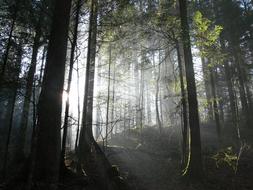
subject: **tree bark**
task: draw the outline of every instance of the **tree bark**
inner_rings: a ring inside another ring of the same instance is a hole
[[[87,175],[90,176],[94,176],[94,171],[96,176],[94,179],[100,189],[108,190],[113,189],[111,186],[111,179],[109,175],[108,177],[108,172],[111,167],[110,163],[105,156],[103,152],[93,137],[92,126],[93,99],[94,81],[95,68],[96,46],[97,38],[96,40],[97,34],[97,24],[98,8],[98,4],[97,0],[92,0],[91,3],[90,21],[89,28],[88,44],[87,59],[86,74],[85,89],[85,93],[83,105],[83,113],[82,126],[81,130],[78,150],[79,164],[79,169],[84,168]]]
[[[61,150],[61,162],[62,166],[65,166],[64,162],[65,158],[66,146],[66,142],[68,130],[69,110],[70,105],[69,100],[69,95],[71,86],[73,69],[74,62],[75,56],[75,51],[77,43],[78,33],[79,17],[81,6],[81,0],[79,0],[77,1],[76,10],[74,23],[73,40],[73,41],[71,45],[70,60],[69,72],[67,85],[67,89],[66,94],[67,92],[67,98],[65,106],[65,111],[63,129],[62,143]]]
[[[14,12],[10,28],[10,30],[7,43],[6,48],[6,50],[3,56],[3,61],[2,68],[0,76],[0,85],[2,84],[6,70],[7,63],[8,61],[9,53],[11,46],[11,42],[13,35],[13,33],[14,31],[17,18],[17,16],[19,5],[20,4],[19,1],[16,1],[14,7],[15,5],[14,10]]]
[[[222,66],[218,66],[218,67],[220,71],[219,73],[216,67],[215,72],[216,73],[214,73],[216,81],[217,93],[218,101],[217,99],[219,113],[220,119],[221,129],[224,125],[225,120],[224,109],[224,100],[225,94],[223,89],[223,85],[219,84],[219,82],[224,81],[224,80],[223,76],[225,75],[223,66],[221,65]],[[222,78],[219,81],[219,79],[221,76]],[[221,75],[220,77],[218,76]]]
[[[204,81],[205,90],[207,105],[207,115],[209,123],[211,120],[211,123],[214,119],[213,120],[214,113],[211,97],[210,75],[210,72],[208,68],[207,62],[205,58],[201,57],[202,68]]]
[[[141,110],[140,105],[140,87],[139,83],[140,85],[139,69],[139,65],[136,52],[134,52],[134,54],[132,58],[133,58],[134,70],[134,81],[135,89],[134,87],[135,93],[135,122],[135,126],[138,127],[141,125],[140,122],[140,108]]]
[[[36,28],[36,33],[34,39],[32,55],[29,71],[28,72],[27,81],[25,94],[23,107],[21,121],[18,137],[17,146],[16,159],[23,159],[25,156],[24,149],[25,145],[26,135],[28,123],[30,108],[30,102],[32,94],[34,78],[34,75],[36,70],[37,58],[40,40],[41,33],[39,24]],[[40,21],[37,23],[40,24]]]
[[[113,79],[112,90],[112,97],[111,106],[112,104],[111,113],[111,121],[113,122],[112,125],[114,127],[115,128],[116,122],[115,124],[114,117],[115,101],[115,80],[116,74],[116,70],[115,66],[116,64],[114,61],[113,66],[113,77],[112,81]],[[114,128],[114,131],[116,135],[116,132]]]
[[[59,176],[61,141],[61,122],[62,100],[62,96],[64,83],[64,79],[66,55],[68,34],[69,17],[71,5],[71,0],[56,0],[52,26],[49,43],[47,62],[45,66],[44,78],[38,106],[38,123],[37,125],[38,131],[35,162],[34,177],[35,182],[44,183],[48,185],[48,189],[56,189]]]
[[[212,106],[214,110],[214,114],[216,126],[216,130],[218,138],[219,144],[221,144],[221,130],[220,119],[218,106],[217,102],[216,89],[214,77],[214,68],[209,67],[210,80],[211,84],[212,101]]]
[[[83,105],[82,120],[80,136],[79,143],[78,151],[79,157],[79,163],[81,164],[85,163],[90,153],[91,144],[94,140],[92,130],[92,122],[93,100],[94,81],[95,65],[96,50],[97,24],[97,0],[92,0],[91,5],[90,18],[89,25],[88,44],[87,55],[86,74],[85,87]]]
[[[10,141],[13,125],[14,118],[15,104],[17,96],[19,77],[20,72],[21,68],[22,56],[23,53],[22,44],[19,44],[19,48],[17,52],[17,58],[15,66],[17,68],[15,71],[14,76],[14,80],[12,86],[12,92],[11,97],[8,104],[9,104],[8,107],[7,111],[8,117],[6,118],[8,123],[7,124],[8,128],[7,137],[4,149],[3,170],[2,168],[2,177],[5,181],[7,171],[7,167],[8,157],[9,147]]]
[[[186,93],[184,81],[184,76],[183,69],[182,58],[181,56],[179,42],[176,42],[176,47],[178,62],[179,72],[180,82],[181,96],[182,114],[183,120],[182,137],[182,165],[183,169],[186,165],[187,161],[187,150],[188,142],[187,144],[188,136],[188,123],[187,106],[187,102],[186,97],[187,99]]]
[[[78,113],[77,120],[78,120],[77,125],[76,137],[75,144],[75,153],[78,153],[78,143],[79,139],[80,123],[80,118],[81,114],[80,105],[80,98],[79,83],[79,78],[80,78],[79,74],[79,70],[78,59],[77,61],[77,71],[76,69],[77,77],[77,91],[78,101],[77,99],[78,103],[77,108]]]
[[[186,170],[185,174],[192,178],[201,178],[203,173],[202,162],[201,148],[200,129],[199,121],[198,104],[197,97],[195,80],[191,48],[189,32],[189,27],[187,19],[187,0],[179,0],[180,14],[182,31],[182,35],[184,54],[186,74],[187,89],[188,95],[189,116],[190,132],[190,149],[189,164]]]
[[[101,104],[100,99],[100,95],[101,95],[99,91],[97,95],[96,108],[96,123],[95,136],[95,140],[99,140],[98,139],[101,133],[101,113],[100,102]],[[99,55],[98,59],[97,74],[97,88],[99,89],[101,86],[101,75],[100,77],[101,73],[101,58]]]
[[[158,71],[158,76],[156,80],[156,87],[155,98],[155,102],[156,116],[157,124],[161,135],[162,129],[162,125],[159,112],[159,102],[158,104],[159,98],[159,94],[160,88],[159,90],[160,74],[161,67],[160,58],[160,53],[159,51],[159,56]],[[153,57],[153,63],[154,61],[154,55]],[[155,63],[154,64],[155,66]]]
[[[2,175],[2,179],[4,180],[6,179],[7,167],[8,158],[9,148],[10,141],[12,130],[13,125],[13,121],[15,105],[17,94],[17,88],[14,93],[11,105],[11,110],[9,122],[7,137],[6,143],[4,149],[4,155],[3,164]]]
[[[237,127],[238,122],[237,107],[236,102],[236,98],[233,85],[233,77],[231,71],[231,69],[229,65],[228,60],[225,60],[224,63],[224,67],[226,82],[228,90],[229,100],[231,116],[232,121],[232,125],[234,129],[233,136],[237,139],[239,139],[239,131]],[[222,37],[221,36],[221,41],[220,39],[221,44],[221,48],[225,51],[226,49],[224,41]]]
[[[239,48],[238,46],[240,45],[233,45],[233,47],[232,49],[235,61],[235,65],[237,70],[237,74],[239,85],[239,91],[241,104],[242,108],[243,116],[243,120],[246,121],[244,125],[249,126],[250,126],[250,122],[249,109],[246,95],[245,88],[245,83],[243,70],[241,65],[243,64],[239,54],[240,54]],[[237,49],[235,48],[238,47]]]
[[[110,90],[111,78],[110,80],[111,76],[111,55],[112,57],[111,53],[112,55],[111,48],[111,44],[109,44],[109,56],[108,71],[108,82],[107,97],[106,115],[106,130],[105,143],[105,147],[107,147],[108,143],[108,136],[109,136],[108,132],[109,126],[108,127],[109,118],[109,114],[110,98]],[[112,131],[111,132],[112,134]]]
[[[146,98],[147,96],[146,101],[147,115],[147,122],[149,126],[152,124],[152,120],[151,115],[152,115],[151,110],[151,104],[150,91],[149,86],[147,81],[146,83]],[[159,91],[158,94],[157,96],[159,96]],[[159,97],[158,98],[159,100]],[[159,108],[158,109],[159,111]]]
[[[44,46],[43,51],[41,63],[40,71],[38,83],[39,83],[39,86],[43,85],[42,84],[43,75],[44,65],[46,58],[47,50],[47,46]]]

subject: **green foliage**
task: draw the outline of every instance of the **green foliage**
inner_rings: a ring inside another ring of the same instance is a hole
[[[199,11],[197,11],[194,16],[194,21],[196,32],[196,38],[197,40],[196,45],[202,49],[206,49],[212,47],[213,45],[217,45],[217,42],[221,32],[222,32],[223,29],[222,26],[216,25],[212,29],[212,22],[208,19],[203,17],[202,13]]]
[[[195,39],[195,44],[200,51],[200,56],[202,57],[206,57],[209,61],[209,67],[213,67],[218,64],[222,63],[225,55],[222,53],[221,48],[219,42],[219,37],[223,29],[223,27],[218,25],[214,25],[210,20],[204,17],[200,11],[197,11],[194,16],[194,28],[195,34],[194,36],[196,40]]]
[[[170,41],[172,39],[175,40],[175,38],[179,38],[180,30],[180,22],[179,18],[174,16],[168,15],[167,15],[161,11],[162,12],[158,11],[156,15],[156,17],[154,17],[151,19],[150,28],[155,28],[154,30],[158,31],[160,30],[161,34],[162,33],[166,32],[169,38]]]
[[[212,155],[212,159],[214,159],[216,163],[217,168],[221,167],[222,166],[226,165],[232,168],[234,172],[237,170],[237,163],[238,157],[236,153],[235,154],[232,147],[228,147],[226,148],[221,150],[216,154],[213,156]]]
[[[211,21],[205,18],[203,18],[203,16],[201,12],[199,11],[197,11],[194,16],[194,20],[196,27],[197,25],[198,31],[199,33],[203,33],[207,31],[209,26],[210,26],[211,22]]]

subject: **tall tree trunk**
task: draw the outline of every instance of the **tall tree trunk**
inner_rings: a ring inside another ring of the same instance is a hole
[[[25,95],[24,99],[24,103],[22,113],[21,122],[18,137],[17,146],[16,159],[20,159],[22,160],[25,156],[24,150],[26,137],[28,122],[29,119],[30,105],[32,93],[33,88],[34,76],[36,70],[37,58],[40,40],[41,33],[40,28],[40,26],[38,25],[36,28],[36,33],[34,39],[32,55],[31,61],[28,73],[27,80]],[[38,24],[42,24],[41,23],[39,20]]]
[[[204,81],[205,90],[207,105],[207,113],[208,121],[213,121],[214,112],[212,103],[211,94],[210,76],[210,71],[209,71],[207,62],[205,58],[203,57],[201,57],[202,68]]]
[[[159,99],[160,105],[159,103],[160,107],[159,105],[160,109],[159,107],[160,111],[160,117],[162,126],[164,125],[163,110],[163,84],[164,83],[160,82],[159,87]],[[162,51],[157,52],[159,53],[159,63],[161,67],[162,71],[164,68],[164,66],[165,62],[163,61],[161,61],[161,55],[162,57],[161,52]],[[160,80],[161,82],[161,79]]]
[[[17,94],[17,88],[14,93],[11,105],[11,111],[10,116],[8,129],[7,138],[4,149],[4,157],[3,162],[2,177],[5,181],[6,178],[7,168],[8,155],[9,151],[9,147],[11,135],[13,125],[13,121],[15,105]]]
[[[145,119],[145,114],[144,97],[144,88],[145,90],[144,77],[145,73],[144,68],[144,59],[145,61],[144,56],[142,51],[141,66],[141,71],[140,76],[141,74],[140,83],[140,100],[139,105],[140,111],[139,109],[140,119],[140,134],[141,136],[140,137],[142,142],[142,131],[144,126],[143,126]]]
[[[114,117],[114,113],[115,105],[114,107],[115,103],[115,84],[116,70],[115,66],[116,64],[114,60],[113,67],[113,77],[112,81],[113,79],[112,89],[113,87],[112,92],[112,97],[111,106],[112,104],[111,113],[111,121],[113,122],[112,125],[115,129],[116,122],[115,124]],[[116,135],[116,132],[115,133]]]
[[[77,67],[76,71],[77,75],[77,102],[78,100],[77,111],[78,112],[77,115],[78,113],[77,120],[78,120],[77,125],[76,137],[75,144],[75,152],[78,153],[78,143],[79,139],[80,123],[80,118],[81,114],[80,105],[80,99],[79,80],[80,76],[79,75],[79,68],[78,59],[77,62]]]
[[[224,67],[226,82],[228,90],[229,100],[231,116],[232,121],[232,125],[234,129],[233,135],[237,140],[239,136],[239,135],[237,127],[238,119],[237,110],[236,101],[236,97],[234,91],[232,79],[233,80],[231,69],[227,60],[225,60],[224,63]],[[224,51],[226,49],[224,41],[222,37],[220,41],[221,43],[221,47]]]
[[[3,163],[2,176],[5,181],[7,171],[7,167],[8,157],[9,147],[10,141],[13,125],[14,118],[15,104],[17,96],[19,75],[20,74],[22,58],[23,51],[22,48],[22,44],[19,44],[17,55],[17,58],[15,66],[17,68],[14,74],[14,80],[12,86],[12,90],[10,99],[8,104],[7,115],[8,113],[7,122],[8,122],[7,124],[8,128],[7,137],[4,149],[4,156]]]
[[[231,69],[227,61],[225,61],[224,64],[226,80],[227,86],[228,88],[229,98],[231,113],[232,118],[233,122],[234,124],[235,122],[236,117],[237,119],[236,112],[236,100],[235,100],[236,98],[234,94],[233,85],[232,80]]]
[[[160,113],[160,117],[162,126],[164,126],[163,111],[163,104],[162,100],[163,100],[162,92],[163,92],[161,87],[162,85],[160,82],[159,87],[159,100],[160,104],[159,105]]]
[[[127,113],[126,106],[125,102],[122,101],[123,109],[123,132],[124,130],[127,135],[127,130],[128,128],[126,126],[126,117]]]
[[[96,108],[96,123],[95,136],[95,140],[99,140],[98,139],[101,133],[101,113],[100,102],[101,104],[100,99],[100,95],[101,95],[99,91],[97,95]],[[97,74],[97,88],[99,89],[101,86],[101,75],[100,77],[101,73],[101,58],[99,55],[98,59]]]
[[[140,125],[140,113],[139,115],[140,111],[140,87],[139,83],[140,85],[139,72],[139,65],[136,52],[134,52],[134,54],[132,58],[133,59],[134,69],[134,88],[135,104],[135,125],[136,127],[140,127],[141,123]]]
[[[13,33],[14,31],[17,18],[18,8],[19,10],[19,4],[20,4],[18,0],[13,3],[15,3],[14,12],[10,28],[10,30],[8,38],[5,52],[3,56],[3,61],[0,77],[0,87],[5,75],[7,63],[8,61],[9,53],[11,46],[11,42],[13,37]]]
[[[93,140],[92,127],[92,119],[93,101],[94,79],[95,67],[96,47],[97,25],[97,0],[92,0],[91,3],[90,19],[89,24],[88,45],[87,54],[86,75],[85,86],[83,105],[82,120],[80,136],[79,143],[78,151],[79,155],[79,163],[82,164],[86,162],[88,157],[90,153],[91,144],[94,139]]]
[[[31,139],[30,154],[30,158],[31,162],[29,166],[28,175],[27,179],[26,188],[27,190],[31,190],[32,186],[33,175],[34,173],[35,160],[35,156],[36,150],[35,150],[37,139],[36,140],[37,134],[36,136],[37,129],[36,131],[37,117],[37,105],[36,88],[36,84],[34,81],[33,90],[33,121],[32,132]],[[43,62],[43,57],[42,59],[42,64]],[[39,82],[40,84],[40,81]]]
[[[48,184],[48,189],[56,189],[59,176],[61,141],[61,122],[62,100],[62,96],[64,83],[64,79],[66,55],[68,34],[69,17],[71,6],[71,0],[56,0],[52,26],[49,43],[47,63],[45,67],[44,78],[38,106],[38,122],[37,126],[38,130],[35,164],[34,173],[35,171],[34,181]]]
[[[246,81],[245,88],[247,97],[248,105],[249,112],[253,110],[252,94],[252,93],[250,89],[250,85],[248,81]],[[246,75],[245,73],[244,75]],[[251,121],[252,123],[252,120]]]
[[[156,117],[157,123],[157,124],[161,135],[162,129],[162,125],[159,112],[159,93],[160,89],[159,88],[160,77],[161,71],[160,73],[161,68],[160,51],[159,53],[159,58],[158,69],[158,73],[156,81],[156,85],[155,100]],[[153,60],[155,66],[155,61],[154,56],[153,54]]]
[[[184,54],[186,74],[187,89],[188,95],[189,114],[190,134],[190,154],[188,163],[188,167],[186,169],[185,174],[186,174],[193,178],[201,178],[203,173],[202,162],[201,148],[200,129],[199,121],[198,104],[197,97],[195,80],[191,48],[189,32],[189,27],[187,19],[187,0],[179,0],[180,14],[182,31],[182,35]]]
[[[65,166],[64,162],[65,158],[66,146],[66,142],[68,130],[69,110],[70,105],[69,100],[69,95],[71,86],[73,69],[74,62],[75,56],[75,51],[77,43],[78,33],[79,17],[81,6],[81,0],[79,0],[77,1],[76,10],[74,23],[73,40],[71,45],[70,60],[69,73],[68,77],[67,88],[66,94],[67,92],[67,98],[65,107],[65,111],[63,129],[62,143],[61,150],[61,162],[62,166]]]
[[[221,130],[220,119],[218,106],[217,102],[216,89],[214,75],[214,68],[209,67],[210,80],[211,84],[212,101],[212,106],[214,110],[214,114],[215,118],[216,128],[219,144],[221,143]]]
[[[242,53],[240,50],[240,54],[239,54],[241,62],[240,64],[241,68],[242,76],[244,83],[245,92],[248,106],[247,109],[248,107],[248,113],[249,115],[249,113],[252,109],[252,94],[250,90],[249,77],[247,76],[251,75],[247,73],[246,70],[247,66],[244,59],[246,59],[241,55]],[[251,125],[252,121],[251,117],[252,116],[248,115],[250,123]]]
[[[139,81],[140,83],[139,77],[139,73],[138,60],[136,58],[137,55],[134,55],[133,59],[134,65],[134,75],[135,91],[135,105],[136,111],[135,116],[136,126],[139,127],[140,127],[141,123],[140,125],[140,90]]]
[[[84,167],[85,171],[88,176],[92,176],[92,174],[96,173],[96,177],[93,179],[101,189],[109,190],[111,186],[111,179],[109,175],[108,177],[108,172],[112,166],[93,137],[92,126],[93,99],[94,81],[95,65],[97,34],[97,28],[98,4],[97,0],[92,0],[91,3],[90,21],[89,28],[88,44],[87,55],[86,78],[85,85],[85,93],[83,105],[83,113],[82,126],[80,136],[78,151],[79,160],[79,164]]]
[[[109,130],[108,122],[109,124],[109,114],[110,98],[110,90],[111,78],[110,80],[111,76],[111,63],[112,55],[111,48],[111,44],[109,44],[109,56],[108,71],[108,82],[107,95],[107,99],[106,114],[106,130],[105,143],[105,147],[107,147],[108,143],[108,134],[109,136],[108,132],[109,134],[108,128]]]
[[[148,125],[151,125],[152,121],[151,114],[151,100],[150,95],[151,97],[150,93],[150,89],[148,88],[149,86],[147,81],[146,83],[146,95],[147,99],[146,101],[147,115],[147,119]],[[159,91],[158,93],[158,100],[159,98]],[[159,106],[158,109],[159,111]]]
[[[217,95],[218,101],[217,99],[219,113],[221,128],[224,126],[225,119],[224,110],[224,101],[225,93],[224,95],[223,85],[219,84],[219,82],[224,81],[224,75],[225,75],[223,66],[218,66],[218,67],[220,71],[218,73],[218,69],[216,68],[214,72],[214,76],[216,77],[214,77],[216,80]]]
[[[43,73],[45,60],[46,60],[47,49],[47,45],[45,45],[43,49],[43,52],[41,62],[40,72],[38,82],[40,87],[42,85]]]
[[[241,65],[243,64],[241,59],[240,58],[240,53],[238,45],[233,45],[233,53],[235,60],[235,64],[237,71],[237,75],[239,84],[239,88],[240,98],[242,109],[243,115],[243,119],[245,122],[246,120],[245,125],[250,126],[250,120],[248,104],[245,89],[245,82],[243,74],[242,66]],[[238,47],[237,49],[235,48]]]
[[[95,67],[96,47],[97,25],[97,0],[92,0],[91,3],[90,19],[89,23],[88,46],[87,53],[86,74],[85,87],[83,105],[82,119],[80,135],[79,139],[78,152],[79,164],[81,165],[86,164],[84,166],[85,170],[88,161],[91,156],[91,147],[93,142],[95,141],[93,137],[92,130],[92,121],[93,101],[94,79]],[[91,171],[88,171],[89,169],[85,172],[89,175]]]
[[[187,99],[186,93],[184,81],[184,76],[183,69],[182,58],[180,50],[179,42],[176,42],[176,48],[178,61],[179,73],[180,82],[181,96],[182,114],[183,119],[182,136],[182,165],[183,169],[186,165],[187,161],[187,151],[188,129],[188,124],[187,107],[187,102],[186,97]]]

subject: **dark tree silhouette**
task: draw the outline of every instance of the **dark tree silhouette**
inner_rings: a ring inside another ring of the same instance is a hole
[[[42,88],[38,108],[38,122],[37,126],[38,134],[37,138],[38,140],[36,148],[35,170],[34,180],[50,184],[48,188],[54,189],[57,183],[59,175],[60,157],[60,142],[61,120],[62,98],[64,79],[67,44],[68,33],[69,17],[71,5],[71,0],[56,0],[51,33],[49,42],[47,64],[46,62]]]
[[[182,31],[182,35],[184,55],[185,67],[186,73],[187,91],[188,95],[189,115],[190,137],[190,149],[189,164],[186,169],[186,175],[197,179],[202,177],[203,172],[202,163],[201,149],[200,128],[199,121],[198,104],[197,97],[195,80],[194,73],[192,57],[190,40],[189,31],[189,27],[187,19],[187,0],[179,0],[180,12],[181,23]]]

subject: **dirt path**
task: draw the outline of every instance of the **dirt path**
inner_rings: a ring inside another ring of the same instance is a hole
[[[164,154],[159,154],[148,151],[144,149],[129,149],[121,147],[108,147],[107,151],[107,155],[112,164],[119,166],[120,172],[121,170],[122,175],[127,177],[127,181],[129,185],[131,190],[168,190],[171,186],[173,182],[171,180],[175,179],[175,176],[169,177],[178,173],[178,163],[173,163],[172,159],[168,155]]]

